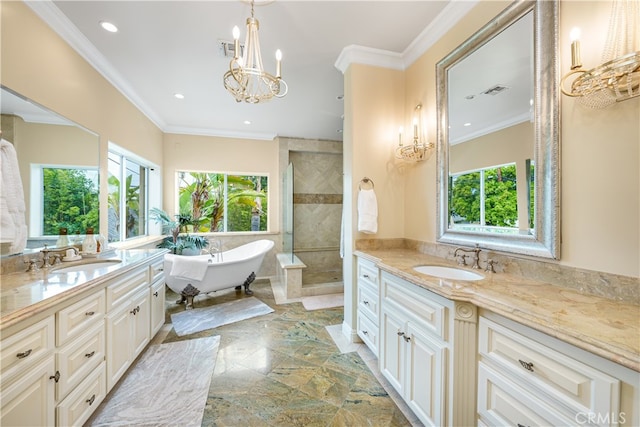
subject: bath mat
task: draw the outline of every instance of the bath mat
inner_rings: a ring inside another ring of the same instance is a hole
[[[87,426],[201,426],[211,379],[215,365],[220,340],[220,336],[202,338],[149,346],[91,418]]]
[[[316,310],[330,308],[339,307],[344,305],[344,296],[343,292],[338,294],[332,294],[322,295],[307,297],[303,297],[302,300],[303,305],[307,311],[311,311]]]
[[[273,312],[273,309],[255,297],[249,297],[220,304],[208,307],[191,309],[172,314],[171,318],[175,331],[178,336],[182,336],[194,333],[251,318]]]

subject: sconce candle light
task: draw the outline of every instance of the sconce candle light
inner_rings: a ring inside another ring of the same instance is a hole
[[[574,28],[571,32],[571,70],[562,78],[561,89],[562,93],[568,96],[579,98],[582,104],[592,108],[603,108],[618,102],[640,96],[640,43],[637,28],[640,24],[640,6],[638,0],[618,0],[613,2],[611,20],[603,57],[605,62],[598,66],[588,71],[582,68],[580,56],[580,29]],[[569,77],[577,75],[567,90],[565,83]]]
[[[399,143],[395,153],[395,157],[407,161],[416,162],[424,160],[428,158],[435,144],[426,141],[425,133],[423,130],[421,112],[422,105],[418,104],[414,109],[413,128],[413,144],[404,146],[402,143],[402,137],[403,127],[399,127]]]

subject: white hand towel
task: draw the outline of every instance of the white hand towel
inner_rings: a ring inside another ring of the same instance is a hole
[[[178,255],[172,257],[172,266],[170,274],[171,276],[175,276],[184,279],[198,281],[202,281],[206,273],[209,264],[206,257],[192,256],[182,256]]]
[[[358,231],[369,234],[373,234],[377,233],[377,215],[378,217],[377,199],[373,189],[361,189],[358,194]]]
[[[10,253],[18,253],[23,251],[26,246],[27,240],[26,211],[24,199],[24,194],[16,151],[12,143],[0,138],[0,240],[4,242],[11,242]]]

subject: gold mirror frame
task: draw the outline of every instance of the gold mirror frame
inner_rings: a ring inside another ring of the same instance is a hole
[[[478,245],[482,248],[504,252],[556,259],[560,258],[560,152],[559,123],[559,94],[558,47],[558,1],[521,1],[515,2],[449,54],[436,65],[438,126],[437,131],[437,242],[468,246]],[[485,232],[456,230],[449,228],[448,184],[449,180],[449,128],[447,78],[449,69],[492,39],[496,35],[530,11],[534,13],[534,68],[535,83],[534,118],[535,200],[533,233],[528,235],[509,235]]]

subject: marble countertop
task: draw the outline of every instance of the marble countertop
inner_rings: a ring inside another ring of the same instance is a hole
[[[420,265],[458,266],[443,259],[406,249],[356,251],[355,254],[373,261],[381,269],[452,300],[465,301],[499,314],[634,370],[640,372],[640,305],[629,304],[583,293],[570,289],[513,275],[501,273],[488,273],[463,267],[468,270],[482,273],[486,277],[478,281],[466,281],[443,279],[416,272],[413,267]]]
[[[117,250],[112,253],[96,258],[85,258],[76,262],[63,263],[52,268],[44,269],[34,272],[6,274],[0,276],[0,331],[13,325],[31,316],[49,309],[71,298],[92,288],[98,287],[117,275],[127,272],[146,262],[162,256],[168,251],[164,249],[136,249],[134,250]],[[118,259],[119,263],[107,263],[102,267],[93,270],[62,273],[57,273],[55,269],[103,260]]]

